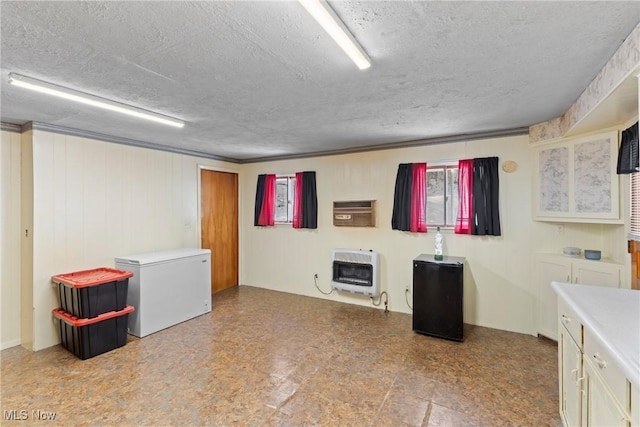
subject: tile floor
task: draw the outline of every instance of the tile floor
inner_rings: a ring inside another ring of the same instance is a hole
[[[557,403],[557,363],[555,342],[531,336],[465,325],[465,342],[459,343],[415,334],[411,329],[411,316],[324,300],[244,286],[215,294],[213,312],[141,339],[131,337],[124,347],[82,362],[59,346],[32,353],[18,346],[1,352],[1,425],[11,425],[6,411],[26,411],[29,423],[52,425],[51,421],[37,421],[33,411],[54,412],[56,425],[116,425],[309,426],[560,426]]]

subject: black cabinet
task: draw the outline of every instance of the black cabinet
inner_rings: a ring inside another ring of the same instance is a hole
[[[419,333],[447,339],[459,341],[463,341],[463,274],[464,258],[454,257],[446,257],[441,261],[434,260],[432,255],[421,255],[413,260],[413,330]]]

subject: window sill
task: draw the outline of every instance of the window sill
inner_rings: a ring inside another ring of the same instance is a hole
[[[632,233],[628,233],[627,235],[627,239],[630,240],[636,241],[640,241],[640,234]]]

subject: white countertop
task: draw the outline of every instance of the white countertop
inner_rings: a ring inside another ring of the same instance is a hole
[[[596,338],[615,358],[619,367],[636,387],[640,388],[640,291],[635,290],[552,282],[551,286],[560,298],[570,306],[580,318],[585,328],[591,330]]]

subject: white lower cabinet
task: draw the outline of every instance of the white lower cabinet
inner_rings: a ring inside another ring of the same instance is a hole
[[[640,425],[640,415],[638,411],[640,396],[637,390],[624,375],[607,352],[594,337],[589,329],[583,325],[580,319],[571,309],[559,299],[558,304],[558,359],[559,381],[559,408],[564,427],[582,426],[595,427],[628,427]]]
[[[582,377],[583,327],[576,314],[563,302],[559,301],[557,322],[558,338],[559,402],[561,418],[565,426],[581,426],[582,406],[581,392],[582,388]]]
[[[640,388],[636,387],[635,385],[631,385],[631,395],[635,399],[630,399],[631,407],[630,411],[631,413],[631,422],[632,426],[640,426]]]
[[[621,403],[612,394],[609,390],[607,385],[599,375],[597,369],[586,356],[583,366],[583,382],[584,396],[582,420],[581,425],[585,426],[604,427],[612,427],[616,426],[627,427],[630,425],[630,420],[625,410],[620,407]]]
[[[629,426],[631,421],[630,413],[631,409],[631,386],[624,374],[613,361],[613,357],[609,354],[605,347],[601,345],[588,328],[584,328],[583,376],[584,380],[583,425],[590,426]],[[635,396],[637,400],[640,396]]]
[[[620,287],[623,274],[623,265],[605,260],[596,261],[579,258],[573,258],[556,254],[541,253],[536,255],[535,268],[535,279],[538,290],[538,333],[554,340],[558,339],[558,332],[556,320],[558,315],[557,306],[557,297],[550,285],[552,281],[611,287]]]
[[[581,389],[582,355],[581,351],[568,332],[565,328],[561,328],[558,341],[559,351],[559,360],[560,412],[562,416],[564,424],[568,426],[575,426],[580,425],[581,413],[581,398],[580,389]]]
[[[572,263],[572,271],[573,283],[577,283],[582,284],[598,286],[617,287],[621,286],[622,265],[615,263],[603,261],[579,260]]]

